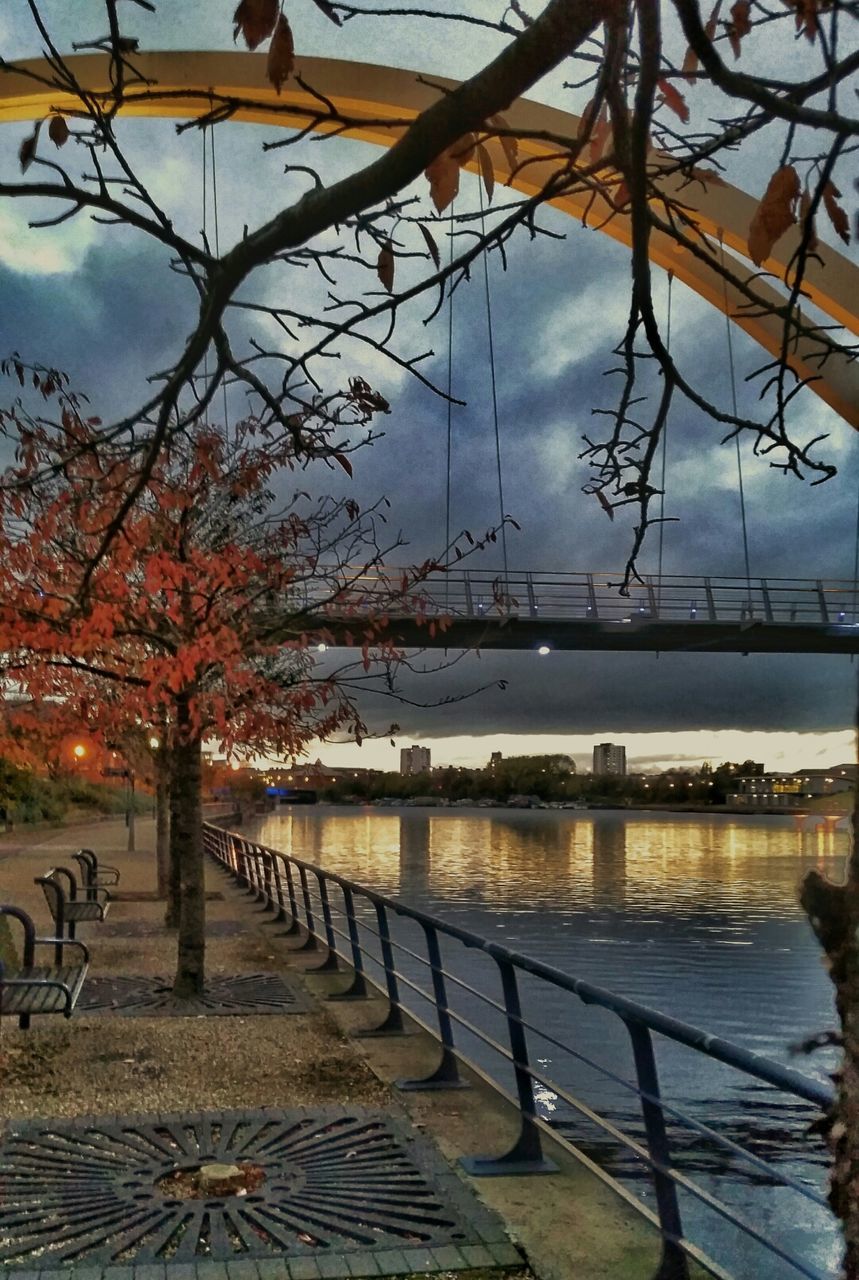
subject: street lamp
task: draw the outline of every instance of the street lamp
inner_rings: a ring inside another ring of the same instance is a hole
[[[73,748],[73,754],[78,761],[82,760],[86,755],[86,747],[82,744],[78,743]]]

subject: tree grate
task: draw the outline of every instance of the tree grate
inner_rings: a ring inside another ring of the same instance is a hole
[[[357,1108],[304,1109],[10,1122],[0,1140],[0,1269],[24,1267],[30,1272],[59,1266],[95,1268],[115,1264],[189,1263],[314,1257],[324,1274],[349,1275],[348,1255],[432,1248],[506,1243],[499,1221],[483,1207],[430,1145],[387,1116]],[[200,1199],[174,1199],[158,1185],[177,1170],[189,1172],[211,1162],[255,1166],[265,1177],[252,1193]]]
[[[172,994],[172,981],[166,977],[152,976],[122,976],[88,977],[77,1003],[77,1013],[87,1015],[108,1015],[124,1017],[169,1016],[183,1017],[267,1015],[305,1013],[311,1008],[306,998],[287,985],[278,974],[257,973],[235,976],[208,976],[204,996],[190,1000],[177,1001]]]

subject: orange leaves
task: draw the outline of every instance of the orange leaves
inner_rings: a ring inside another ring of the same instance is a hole
[[[240,0],[234,14],[234,41],[241,31],[249,50],[253,51],[273,33],[278,18],[279,0]]]
[[[755,264],[759,266],[768,258],[775,243],[796,221],[795,207],[800,197],[800,181],[794,166],[788,165],[778,169],[771,179],[751,223],[748,240],[749,254]]]
[[[584,109],[581,119],[578,136],[581,142],[588,137],[588,160],[591,165],[597,164],[602,158],[611,133],[611,127],[607,105],[604,102],[594,120],[595,100],[591,100]]]
[[[482,143],[478,143],[476,149],[483,183],[486,191],[487,199],[491,202],[494,190],[495,181],[493,164],[489,153],[486,147]]]
[[[459,182],[460,168],[468,163],[474,155],[476,140],[474,134],[469,133],[455,142],[432,161],[425,171],[425,175],[430,184],[430,193],[437,211],[441,213],[454,201],[459,190]]]
[[[279,95],[283,84],[293,72],[295,60],[293,35],[286,17],[281,13],[278,19],[274,35],[269,50],[267,64],[267,76]]]
[[[22,172],[26,173],[36,155],[39,133],[41,125],[41,121],[36,124],[32,134],[25,138],[21,144],[19,150],[19,160]]]
[[[750,18],[751,8],[750,0],[736,0],[730,11],[731,21],[726,27],[727,34],[733,50],[735,58],[739,58],[741,50],[741,41],[751,30],[751,22]]]
[[[395,265],[392,242],[387,240],[380,251],[377,263],[377,272],[379,279],[389,294],[393,292]]]
[[[823,202],[833,228],[845,244],[850,244],[850,233],[848,216],[845,210],[838,204],[837,199],[841,194],[840,190],[830,180],[823,188]]]
[[[658,86],[661,93],[663,103],[685,124],[689,119],[689,109],[683,96],[676,87],[670,81],[663,77],[658,80]]]
[[[796,32],[803,32],[808,40],[813,43],[819,29],[818,15],[827,12],[832,8],[832,0],[782,0],[786,6],[795,10]]]

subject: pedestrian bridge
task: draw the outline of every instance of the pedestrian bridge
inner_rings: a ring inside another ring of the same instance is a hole
[[[497,649],[729,652],[854,654],[859,651],[859,583],[853,580],[744,577],[647,576],[624,596],[619,593],[623,572],[509,572],[506,577],[487,571],[453,570],[435,574],[412,590],[400,593],[400,604],[386,609],[392,639],[402,646]],[[322,586],[309,588],[305,604],[308,627],[328,629],[335,645],[347,634],[360,635],[362,619],[376,613],[404,574],[400,571],[357,573],[332,604],[322,600]]]

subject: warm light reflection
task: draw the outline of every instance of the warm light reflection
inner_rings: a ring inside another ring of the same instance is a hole
[[[678,901],[688,902],[691,908],[772,918],[798,914],[796,887],[803,868],[818,860],[829,863],[835,875],[847,845],[847,832],[811,818],[805,831],[787,817],[726,820],[726,815],[627,814],[617,811],[574,813],[493,812],[485,814],[439,810],[431,815],[403,810],[388,812],[368,808],[327,813],[324,809],[267,818],[261,825],[257,838],[374,887],[397,892],[442,891],[463,902],[483,900],[516,911],[554,910],[561,901],[585,910],[593,903],[643,912],[676,912]]]

